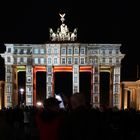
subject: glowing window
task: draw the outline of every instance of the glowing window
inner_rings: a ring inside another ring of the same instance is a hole
[[[40,54],[44,54],[45,52],[43,48],[41,49],[40,50]]]
[[[70,64],[72,64],[72,58],[70,57],[67,58],[67,63]]]
[[[38,64],[38,58],[34,58],[34,63],[37,64]]]
[[[57,58],[54,58],[54,64],[57,64]]]
[[[72,54],[72,48],[68,48],[67,54]]]
[[[85,63],[85,58],[80,58],[80,63],[83,64]]]
[[[85,48],[81,48],[80,50],[80,54],[85,54]]]
[[[79,62],[78,63],[79,59],[78,58],[74,58],[74,64],[78,64]]]
[[[39,51],[36,47],[34,50],[34,54],[38,54]]]
[[[79,48],[74,48],[74,54],[79,54]]]
[[[61,61],[62,64],[66,64],[66,58],[62,58]]]
[[[50,58],[48,58],[48,64],[51,64],[52,59]]]
[[[66,54],[66,48],[61,48],[61,54]]]
[[[51,48],[48,48],[48,55],[52,54],[51,53]]]
[[[44,58],[40,58],[40,63],[43,64],[44,64]]]
[[[58,51],[58,49],[56,48],[54,48],[54,54],[57,55]]]

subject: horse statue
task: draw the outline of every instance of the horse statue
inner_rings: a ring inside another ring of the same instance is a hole
[[[57,40],[56,39],[56,35],[53,31],[51,27],[49,31],[50,31],[50,39],[53,41]]]
[[[75,41],[77,37],[77,29],[75,28],[73,32],[72,34],[71,32],[71,41]]]

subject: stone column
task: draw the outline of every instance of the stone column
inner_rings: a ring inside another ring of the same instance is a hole
[[[5,102],[4,100],[5,104],[5,107],[12,107],[12,99],[13,87],[13,83],[12,79],[13,81],[12,72],[12,65],[6,65],[5,68],[5,98],[4,96]]]
[[[73,65],[73,94],[77,92],[79,92],[79,65]]]
[[[93,85],[94,83],[93,82],[94,78],[93,80],[94,71],[92,70],[94,70],[92,66],[91,75],[91,97],[90,104],[93,105],[93,88],[94,90]]]
[[[26,90],[25,101],[27,106],[32,105],[33,105],[33,71],[32,66],[26,66]]]
[[[93,68],[93,78],[92,76],[93,80],[92,79],[93,83],[93,100],[92,98],[93,102],[93,107],[100,107],[100,92],[99,94],[100,88],[100,79],[99,70],[99,66],[98,65],[94,65]]]
[[[112,67],[110,67],[110,72],[109,70],[110,74],[110,79],[109,92],[109,107],[112,108],[113,106],[113,76]]]
[[[128,108],[127,107],[127,103],[128,105],[127,100],[127,93],[128,89],[125,89],[124,92],[124,109]]]
[[[13,76],[12,75],[13,81],[12,79],[13,83],[13,88],[12,101],[12,105],[13,107],[17,105],[18,105],[18,93],[19,95],[18,88],[18,75],[17,66],[13,66],[13,70],[12,68],[13,72],[12,70]]]
[[[46,93],[46,98],[53,96],[54,96],[54,82],[53,75],[54,77],[53,68],[52,66],[47,66],[46,78],[47,82],[46,80],[46,86],[47,90],[46,88],[47,95]]]
[[[113,107],[116,107],[120,109],[121,107],[120,91],[120,67],[119,66],[115,66],[113,70]]]
[[[36,71],[34,67],[33,69],[33,105],[37,104],[36,103]]]
[[[2,91],[1,82],[0,85],[0,109],[2,109]]]
[[[136,90],[136,109],[140,110],[140,88],[139,86]]]
[[[0,108],[1,110],[4,106],[4,81],[0,81]]]

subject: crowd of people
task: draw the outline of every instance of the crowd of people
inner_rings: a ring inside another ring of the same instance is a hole
[[[136,140],[140,139],[140,112],[134,109],[130,109],[120,110],[115,107],[113,108],[108,108],[104,109],[98,108],[94,108],[86,103],[84,95],[79,93],[74,93],[67,102],[64,102],[64,108],[59,107],[62,101],[59,101],[56,97],[51,97],[44,100],[43,105],[39,107],[31,106],[17,106],[13,108],[4,108],[0,110],[0,140],[96,140],[100,139],[117,140]]]

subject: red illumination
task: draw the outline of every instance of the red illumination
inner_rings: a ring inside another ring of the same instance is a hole
[[[35,66],[33,70],[33,78],[34,76],[33,81],[33,88],[34,86],[33,91],[33,105],[36,105],[36,72],[40,71],[45,72],[46,72],[46,67],[44,66]]]
[[[35,66],[33,70],[33,78],[34,76],[33,81],[33,87],[34,85],[33,92],[33,105],[36,105],[36,72],[40,71],[45,72],[46,72],[46,67],[44,66]],[[54,66],[53,69],[54,74],[56,72],[73,72],[73,67],[71,66]],[[92,66],[80,66],[79,68],[79,72],[91,72],[91,74],[93,69]],[[52,95],[54,95],[54,82],[55,80],[53,75],[52,79],[53,77],[52,86]],[[91,87],[93,87],[93,82],[91,79]],[[93,88],[91,88],[91,94],[93,92]]]
[[[92,72],[92,66],[80,66],[80,67],[79,71],[82,72]]]
[[[62,67],[58,66],[59,67],[55,66],[54,68],[54,72],[72,72],[72,67],[68,66],[60,66]]]
[[[44,66],[35,66],[34,68],[35,72],[39,71],[43,71],[44,72],[45,71],[46,73],[46,67]]]
[[[34,67],[33,72],[33,105],[36,105],[36,69]]]

